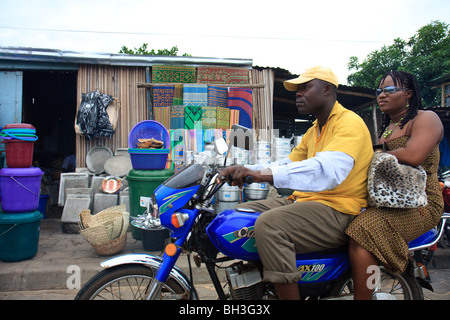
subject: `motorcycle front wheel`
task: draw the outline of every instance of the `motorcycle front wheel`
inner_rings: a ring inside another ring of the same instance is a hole
[[[88,281],[80,290],[74,300],[145,300],[148,295],[148,289],[155,277],[155,270],[142,265],[134,264],[129,265],[123,265],[103,270]],[[161,299],[168,300],[179,300],[190,299],[190,292],[186,292],[174,279],[169,278],[163,286],[161,292]]]
[[[424,300],[423,290],[417,280],[412,275],[409,268],[403,274],[394,274],[390,272],[383,267],[380,267],[380,276],[379,283],[374,291],[372,300]],[[354,287],[351,271],[348,271],[333,287],[330,292],[330,296],[336,299],[353,299]]]

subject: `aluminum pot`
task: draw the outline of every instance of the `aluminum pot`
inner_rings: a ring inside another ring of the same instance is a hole
[[[224,184],[218,193],[218,199],[219,201],[228,202],[234,202],[239,201],[239,195],[240,191],[239,187],[235,186],[229,186],[228,184]]]
[[[247,199],[252,200],[258,200],[265,199],[269,191],[269,184],[267,183],[251,183],[253,184],[249,184],[244,187],[244,194]]]

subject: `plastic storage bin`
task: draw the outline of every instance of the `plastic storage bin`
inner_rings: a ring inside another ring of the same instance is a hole
[[[27,212],[36,210],[39,205],[41,178],[44,172],[38,168],[32,167],[30,168],[4,168],[0,170],[0,198],[1,208],[6,212]]]
[[[5,145],[6,161],[7,166],[11,168],[27,168],[31,166],[33,158],[34,143],[37,139],[36,130],[32,125],[24,123],[16,123],[14,124],[8,124],[3,127],[1,133],[1,137]]]
[[[161,170],[165,168],[170,150],[168,149],[129,149],[128,151],[130,155],[132,166],[133,169],[138,170]]]
[[[38,250],[39,237],[40,231],[40,223],[42,216],[40,212],[36,210],[31,212],[18,214],[10,213],[0,212],[0,260],[7,262],[15,262],[30,259],[35,256]]]

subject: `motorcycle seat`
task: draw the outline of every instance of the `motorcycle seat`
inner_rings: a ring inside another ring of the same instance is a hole
[[[342,245],[342,246],[334,248],[327,249],[320,251],[314,253],[321,254],[325,254],[327,255],[332,254],[343,253],[347,253],[348,251],[348,245]]]

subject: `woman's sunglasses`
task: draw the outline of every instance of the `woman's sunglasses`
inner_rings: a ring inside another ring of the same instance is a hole
[[[377,98],[382,93],[388,94],[392,94],[399,91],[410,90],[406,88],[397,87],[393,86],[389,86],[381,89],[376,89],[376,94]]]

